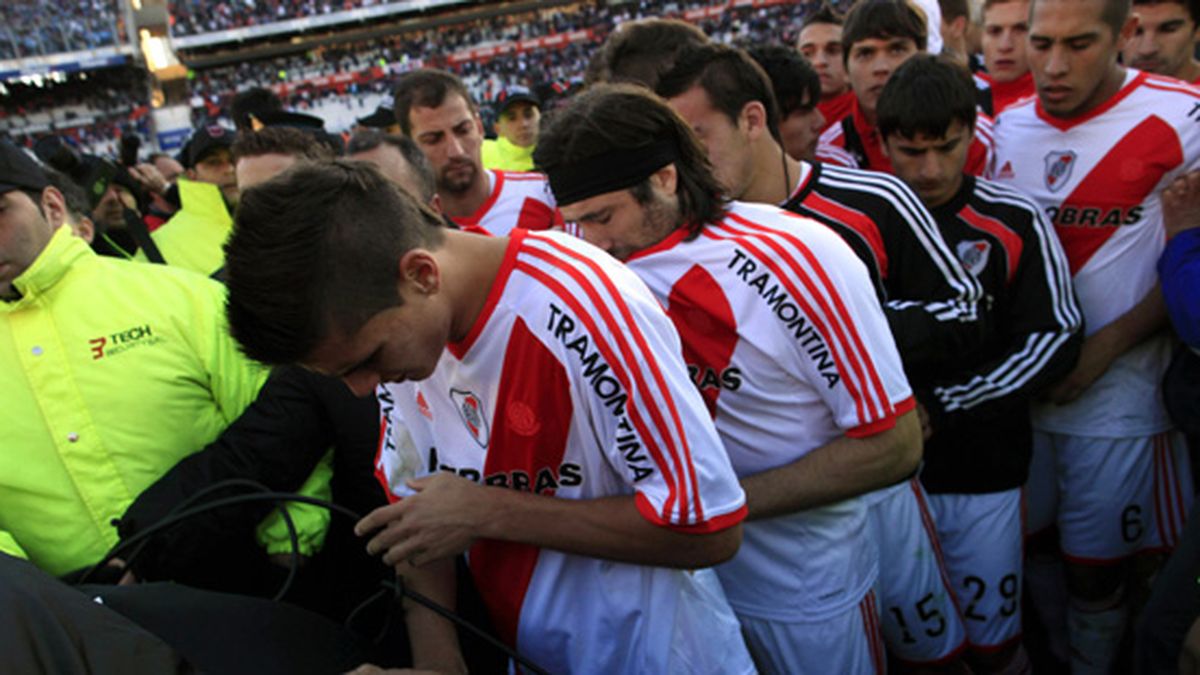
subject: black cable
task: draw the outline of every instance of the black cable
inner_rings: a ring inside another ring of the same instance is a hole
[[[324,500],[286,492],[266,492],[234,496],[210,501],[185,510],[174,512],[156,523],[120,542],[86,572],[81,577],[78,583],[85,583],[100,569],[119,556],[123,551],[161,531],[174,526],[192,517],[218,508],[256,501],[273,501],[280,505],[280,512],[287,529],[292,550],[288,576],[280,589],[272,599],[277,601],[286,595],[296,577],[299,560],[299,540],[293,519],[280,502],[289,501],[309,503],[358,518],[357,514],[339,505],[324,502]],[[216,486],[212,486],[209,492],[215,491]]]
[[[327,500],[294,493],[272,491],[264,485],[247,479],[229,479],[212,485],[192,495],[156,523],[120,542],[82,576],[79,583],[83,583],[99,569],[106,565],[128,548],[148,541],[150,537],[191,517],[213,510],[239,504],[258,501],[272,501],[277,504],[287,526],[292,546],[292,563],[288,578],[274,600],[278,601],[289,589],[298,567],[299,543],[294,523],[284,506],[285,502],[305,503],[321,507],[349,518],[357,522],[363,517],[349,508]],[[546,670],[448,608],[409,588],[399,579],[395,582],[383,581],[383,586],[412,600],[481,638],[527,669],[539,675],[550,675]],[[209,501],[187,508],[205,496],[230,487],[240,487],[261,490],[255,493],[237,495]],[[363,608],[380,597],[378,593],[350,613],[352,617]]]

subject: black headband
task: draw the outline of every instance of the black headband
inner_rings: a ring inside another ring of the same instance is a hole
[[[631,187],[640,183],[660,169],[678,159],[676,143],[670,139],[663,139],[646,146],[636,148],[616,150],[595,156],[567,165],[557,167],[547,172],[550,185],[558,205],[565,206],[598,195]]]

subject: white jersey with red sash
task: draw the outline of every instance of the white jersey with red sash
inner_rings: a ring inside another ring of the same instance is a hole
[[[563,221],[544,175],[536,172],[514,172],[495,170],[485,170],[491,188],[488,199],[470,216],[451,218],[454,222],[465,229],[480,228],[496,236],[506,236],[515,228],[530,230],[543,230],[563,226]]]
[[[914,405],[888,325],[865,267],[845,242],[825,225],[774,207],[734,202],[720,223],[706,224],[691,241],[682,228],[662,242],[633,256],[628,263],[658,296],[679,329],[692,378],[704,396],[739,477],[786,465],[843,436],[869,436],[893,427],[896,418]],[[731,604],[739,614],[780,621],[812,621],[839,614],[861,602],[877,576],[877,550],[866,529],[866,506],[861,498],[852,499],[802,512],[745,524],[742,548],[734,559],[718,568]]]
[[[1034,199],[1054,225],[1066,255],[1089,336],[1127,312],[1157,283],[1155,264],[1165,245],[1160,191],[1182,172],[1196,169],[1200,155],[1200,90],[1186,83],[1129,69],[1122,89],[1100,106],[1076,118],[1056,118],[1045,112],[1037,98],[1018,103],[999,116],[995,126],[995,157],[991,172],[993,179],[1010,184]],[[1083,436],[1129,437],[1159,433],[1171,427],[1158,392],[1171,347],[1166,334],[1148,340],[1118,358],[1101,378],[1070,405],[1037,407],[1034,426],[1044,431]]]
[[[633,496],[643,517],[659,526],[685,532],[714,532],[737,524],[745,515],[744,496],[702,401],[687,377],[677,332],[643,283],[628,269],[581,240],[558,233],[515,232],[482,314],[464,340],[448,345],[433,375],[424,381],[382,385],[378,391],[384,422],[378,468],[392,496],[412,494],[403,482],[413,476],[448,470],[481,483],[569,499]],[[693,572],[613,562],[519,544],[480,539],[469,552],[469,566],[501,637],[551,672],[613,673],[622,672],[746,672],[752,668],[736,623],[711,570]]]

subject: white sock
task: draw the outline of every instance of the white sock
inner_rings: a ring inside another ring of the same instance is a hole
[[[1062,662],[1067,662],[1069,657],[1069,647],[1067,631],[1067,611],[1068,597],[1064,567],[1060,557],[1051,557],[1027,557],[1024,567],[1024,579],[1029,588],[1029,600],[1045,629],[1048,642],[1048,647],[1052,655]]]
[[[1123,587],[1107,599],[1096,602],[1087,602],[1072,597],[1067,610],[1068,633],[1071,649],[1071,675],[1110,675],[1124,632],[1127,615],[1127,607],[1123,599],[1124,591]]]

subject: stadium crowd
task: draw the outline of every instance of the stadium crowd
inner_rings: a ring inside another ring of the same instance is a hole
[[[74,0],[67,2],[46,3],[29,0],[14,0],[0,4],[0,60],[44,56],[62,52],[80,51],[115,45],[120,39],[115,0]]]
[[[194,129],[176,156],[141,147],[147,121],[132,68],[71,79],[72,107],[103,111],[93,126],[25,131],[63,103],[59,89],[7,83],[0,156],[0,560],[0,672],[305,672],[770,673],[1200,673],[1200,521],[1192,510],[1200,429],[1200,179],[1200,8],[1173,0],[984,0],[974,16],[967,0],[665,5],[648,1],[529,12],[200,72],[192,82]],[[350,3],[176,4],[177,20],[201,31],[348,8]],[[587,40],[479,56],[495,45],[576,31]],[[361,114],[345,130],[322,117],[332,100]],[[88,135],[119,125],[111,152],[84,151]],[[367,75],[316,89],[303,83],[347,72]]]

